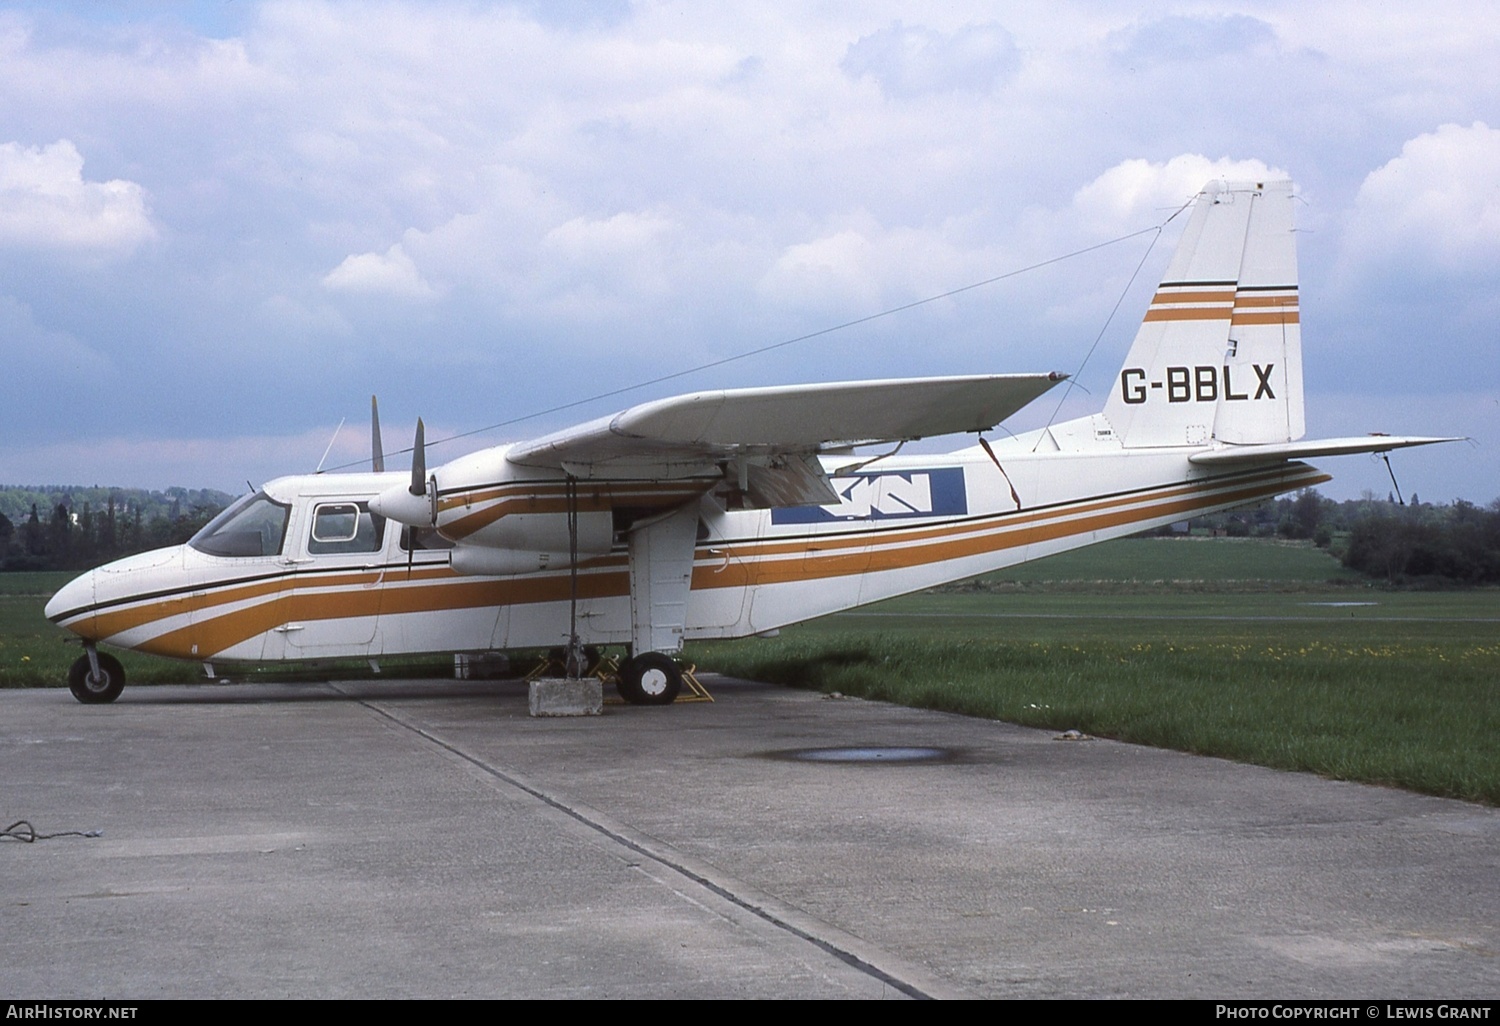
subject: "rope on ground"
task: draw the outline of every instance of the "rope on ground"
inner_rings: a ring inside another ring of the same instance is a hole
[[[75,830],[50,833],[38,833],[30,822],[25,820],[17,820],[0,832],[0,840],[16,840],[25,843],[33,843],[38,840],[44,840],[68,836],[89,837],[102,837],[102,830],[80,831]]]

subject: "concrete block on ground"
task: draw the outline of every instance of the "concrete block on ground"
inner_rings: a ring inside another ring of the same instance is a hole
[[[529,711],[531,716],[596,716],[602,714],[603,696],[602,682],[597,678],[591,677],[577,680],[561,678],[540,678],[529,682]]]

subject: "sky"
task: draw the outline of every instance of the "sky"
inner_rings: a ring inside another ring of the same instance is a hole
[[[1061,408],[1047,397],[1006,424],[1016,431],[1101,408],[1184,219],[1158,227],[1211,178],[1291,177],[1296,183],[1308,436],[1386,433],[1469,436],[1473,441],[1392,455],[1401,490],[1427,501],[1500,499],[1500,10],[1473,3],[943,3],[309,3],[0,3],[0,483],[243,488],[318,467],[369,460],[369,396],[378,394],[387,451],[408,447],[417,416],[427,423],[431,462],[565,427],[647,399],[702,389],[863,378],[1060,370],[1077,376]],[[1325,460],[1336,499],[1392,489],[1385,465],[1367,456]],[[778,344],[996,277],[1002,280],[851,327]]]

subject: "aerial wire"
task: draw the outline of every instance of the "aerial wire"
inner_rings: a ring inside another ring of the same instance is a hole
[[[1068,382],[1045,426],[1050,429],[1068,396],[1077,384],[1087,364],[1105,335],[1167,225],[1194,202],[1189,200],[1153,229],[1147,229],[1134,234],[1140,235],[1148,231],[1154,231],[1152,239],[1126,283],[1092,344],[1084,356],[1076,372],[1068,378]],[[1043,433],[1039,433],[1036,446],[1040,445]]]
[[[462,432],[428,442],[428,446],[435,446],[557,413],[720,367],[894,315],[949,298],[1100,250],[1148,234],[1155,236],[1131,278],[1132,283],[1166,225],[1187,207],[1186,203],[1163,222],[940,293],[811,332],[694,366],[505,420],[491,425]],[[362,458],[330,469],[340,470],[368,461]],[[398,455],[412,452],[414,447],[406,447],[391,454]],[[1100,341],[1097,337],[1089,355]],[[1125,297],[1123,291],[1116,309]]]

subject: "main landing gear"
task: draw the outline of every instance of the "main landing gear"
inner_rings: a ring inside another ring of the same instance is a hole
[[[79,702],[87,704],[100,704],[112,702],[119,697],[125,685],[125,672],[119,661],[110,655],[90,650],[71,665],[68,676],[70,691]]]
[[[628,660],[620,667],[616,685],[617,691],[627,703],[642,705],[669,705],[677,698],[683,687],[683,672],[673,657],[659,652],[645,652]]]

